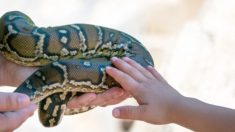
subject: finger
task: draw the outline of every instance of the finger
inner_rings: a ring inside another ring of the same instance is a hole
[[[85,106],[89,106],[91,102],[97,98],[96,96],[98,96],[94,93],[86,93],[80,96],[76,96],[71,100],[67,103],[67,107],[72,109],[73,108],[79,108]]]
[[[114,99],[109,100],[106,104],[103,105],[103,107],[107,106],[108,105],[114,105],[119,103],[130,97],[129,94],[126,93],[121,96]]]
[[[112,67],[106,67],[106,70],[107,74],[108,74],[116,80],[122,87],[122,88],[132,95],[136,97],[139,95],[138,91],[140,91],[138,86],[138,82],[128,75],[117,69]]]
[[[122,107],[115,108],[112,113],[113,113],[113,116],[117,118],[123,119],[138,120],[143,120],[146,112],[146,107],[142,106],[120,106]]]
[[[6,112],[2,114],[0,114],[0,124],[5,124],[7,125],[2,125],[0,129],[0,131],[11,131],[19,127],[28,117],[32,116],[37,107],[35,104],[32,104],[28,106],[17,111],[13,112]]]
[[[146,69],[157,79],[163,82],[167,82],[166,81],[160,74],[161,73],[157,73],[159,72],[154,68],[152,66],[148,66]]]
[[[109,100],[114,100],[119,97],[123,95],[124,95],[124,90],[120,88],[116,87],[112,88],[104,92],[97,94],[97,98],[91,102],[91,105],[96,105],[100,106],[109,105],[107,104],[111,101]]]
[[[143,75],[148,78],[153,78],[153,75],[147,70],[138,63],[131,59],[127,57],[125,57],[122,59],[130,65],[136,68],[136,69],[142,73],[142,75]]]
[[[133,78],[138,81],[144,81],[146,78],[143,74],[134,67],[130,65],[124,61],[116,57],[114,57],[111,59],[113,64],[119,69]]]
[[[126,92],[122,89],[118,87],[113,87],[115,88],[112,88],[104,92],[97,95],[97,99],[91,102],[91,105],[96,105],[104,107],[108,105],[113,105],[119,103],[128,98],[129,98],[129,93]]]
[[[0,92],[0,112],[11,111],[17,110],[26,106],[30,104],[30,100],[28,96],[23,94],[17,93],[6,93]]]

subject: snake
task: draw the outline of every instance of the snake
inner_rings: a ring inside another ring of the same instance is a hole
[[[58,125],[64,115],[72,115],[88,111],[94,108],[95,106],[88,106],[75,109],[71,109],[67,108],[67,104],[73,97],[82,95],[85,93],[101,93],[115,86],[119,86],[121,85],[117,82],[104,71],[107,66],[114,66],[111,61],[111,57],[119,57],[117,58],[128,57],[144,67],[153,66],[153,59],[150,53],[144,45],[136,39],[130,35],[121,31],[101,26],[81,23],[58,26],[54,26],[42,27],[36,26],[29,16],[19,11],[11,11],[5,13],[0,19],[0,52],[7,60],[20,65],[38,67],[38,69],[18,86],[14,92],[26,94],[30,99],[30,101],[38,105],[38,109],[39,119],[42,125],[46,127],[52,127]]]

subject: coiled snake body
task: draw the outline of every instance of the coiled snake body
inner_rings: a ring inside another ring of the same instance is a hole
[[[102,92],[114,86],[118,86],[119,84],[106,74],[104,70],[106,66],[112,66],[110,58],[114,56],[118,57],[122,57],[126,56],[141,64],[142,66],[153,65],[153,61],[151,55],[141,43],[129,35],[123,32],[99,26],[83,24],[76,24],[54,27],[37,27],[27,15],[17,11],[9,12],[2,16],[0,20],[0,50],[5,58],[15,63],[26,66],[36,66],[41,67],[35,72],[18,87],[15,92],[23,93],[29,96],[32,102],[39,103],[39,119],[44,126],[54,126],[58,124],[63,114],[75,114],[89,110],[93,107],[86,107],[78,109],[66,109],[66,104],[72,97],[80,95],[86,92],[92,92],[97,93]]]

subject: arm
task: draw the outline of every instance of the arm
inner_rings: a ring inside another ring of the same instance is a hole
[[[124,119],[141,120],[149,123],[156,124],[162,124],[175,123],[188,128],[195,131],[220,131],[235,131],[235,110],[207,104],[196,99],[185,97],[183,96],[170,86],[167,82],[154,68],[150,67],[146,69],[141,66],[132,60],[127,58],[121,59],[113,58],[113,63],[118,69],[109,67],[106,69],[107,73],[120,83],[123,89],[124,89],[136,99],[140,106],[125,106],[119,107],[113,110],[114,117]]]
[[[199,100],[192,98],[183,97],[181,100],[172,112],[172,122],[176,123],[183,126],[191,129],[195,131],[216,132],[216,131],[221,132],[235,131],[235,110],[218,106],[213,105],[205,103]]]

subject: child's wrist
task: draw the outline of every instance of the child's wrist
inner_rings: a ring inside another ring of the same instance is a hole
[[[173,100],[173,102],[170,108],[169,109],[168,116],[167,114],[167,119],[169,122],[170,123],[174,123],[178,124],[178,121],[180,117],[183,113],[182,114],[182,109],[186,108],[185,107],[185,102],[187,99],[188,98],[180,94]]]

